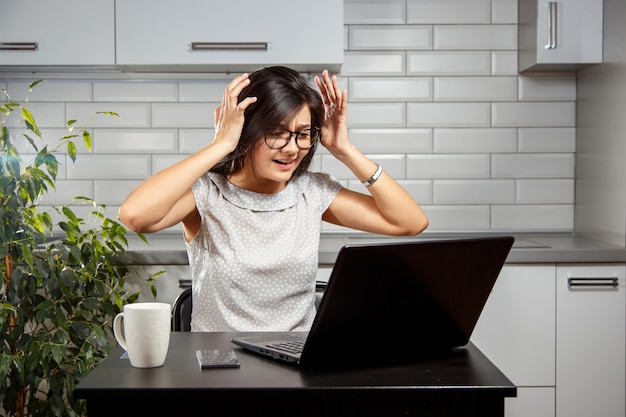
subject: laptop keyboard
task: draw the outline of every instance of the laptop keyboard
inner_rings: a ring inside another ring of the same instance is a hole
[[[301,353],[304,346],[304,340],[300,341],[293,341],[276,343],[267,345],[268,348],[274,348],[274,349],[294,354]]]

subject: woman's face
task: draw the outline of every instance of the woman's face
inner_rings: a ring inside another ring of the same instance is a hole
[[[291,179],[294,172],[301,162],[303,157],[309,153],[308,149],[303,150],[298,147],[294,135],[285,147],[278,149],[272,149],[264,141],[264,131],[261,137],[254,146],[251,158],[246,161],[241,178],[236,174],[233,179],[241,181],[238,185],[256,192],[267,193],[273,193],[278,192],[284,188],[287,182]],[[276,126],[277,129],[285,129],[295,133],[311,127],[311,115],[308,107],[304,106],[297,114],[294,119],[281,126]]]

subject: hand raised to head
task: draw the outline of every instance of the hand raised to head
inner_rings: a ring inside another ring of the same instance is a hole
[[[236,77],[226,86],[221,104],[215,110],[214,116],[215,124],[215,135],[214,142],[219,142],[223,141],[229,144],[234,151],[240,139],[245,119],[244,113],[248,106],[256,102],[257,97],[246,97],[239,102],[239,96],[242,90],[250,84],[249,74],[245,73]]]

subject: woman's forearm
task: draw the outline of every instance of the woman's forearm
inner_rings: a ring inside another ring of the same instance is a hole
[[[188,194],[193,183],[219,162],[228,153],[214,142],[196,153],[148,178],[135,189],[130,194],[122,204],[119,211],[120,220],[133,231],[142,232],[154,232],[171,226],[183,220],[195,207],[195,200],[189,198]]]

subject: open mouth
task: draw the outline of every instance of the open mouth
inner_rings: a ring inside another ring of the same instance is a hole
[[[295,165],[295,160],[283,160],[275,159],[274,162],[282,166],[287,167],[291,167],[294,163]]]

